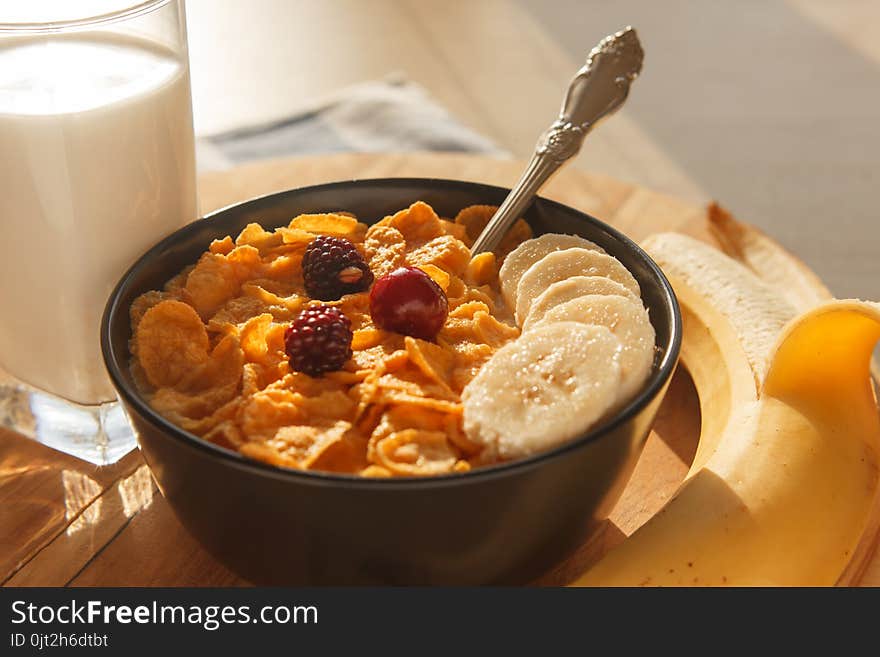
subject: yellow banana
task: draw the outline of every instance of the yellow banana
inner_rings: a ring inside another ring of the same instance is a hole
[[[668,273],[684,310],[685,329],[682,360],[692,375],[699,394],[703,424],[695,462],[678,492],[660,512],[581,576],[574,585],[833,585],[842,576],[870,522],[877,493],[880,418],[869,372],[872,351],[880,336],[880,304],[858,301],[826,301],[801,314],[779,292],[721,252],[682,235],[665,234],[652,237],[643,245]]]

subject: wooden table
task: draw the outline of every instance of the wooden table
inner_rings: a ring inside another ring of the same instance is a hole
[[[215,561],[186,533],[155,486],[137,449],[112,466],[96,467],[0,428],[0,581],[7,586],[237,586],[249,584]],[[264,193],[334,180],[396,176],[421,176],[463,179],[509,186],[517,179],[522,163],[461,155],[346,155],[267,162],[203,176],[199,187],[204,212]],[[653,515],[676,489],[691,462],[699,435],[699,411],[695,389],[686,373],[681,370],[675,377],[631,481],[607,522],[577,554],[540,580],[542,584],[563,584]],[[565,169],[546,187],[545,195],[602,218],[637,240],[660,230],[678,230],[709,240],[703,208],[599,175]],[[880,585],[880,560],[875,554],[860,578],[861,585]]]

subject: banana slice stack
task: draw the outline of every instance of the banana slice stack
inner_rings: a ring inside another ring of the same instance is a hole
[[[524,242],[507,256],[499,272],[502,295],[524,331],[519,338],[495,353],[463,391],[464,427],[470,439],[483,447],[484,453],[494,459],[512,459],[528,456],[576,438],[631,399],[647,378],[653,364],[655,352],[655,333],[640,297],[639,285],[627,269],[595,244],[575,235],[545,234]]]

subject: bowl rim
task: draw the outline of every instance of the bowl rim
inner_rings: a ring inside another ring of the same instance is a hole
[[[101,350],[105,366],[120,400],[133,407],[141,417],[178,442],[218,459],[235,468],[248,470],[260,475],[314,485],[337,485],[377,488],[403,488],[415,486],[440,486],[471,483],[532,469],[609,435],[644,409],[668,383],[678,363],[682,338],[682,318],[679,304],[671,284],[653,259],[635,242],[612,226],[578,209],[537,195],[529,209],[537,202],[552,209],[559,208],[594,224],[641,258],[659,282],[665,303],[671,312],[670,338],[656,370],[639,392],[609,420],[587,431],[584,435],[528,457],[480,467],[465,472],[399,477],[368,477],[352,474],[305,470],[273,465],[249,458],[237,452],[210,442],[181,428],[155,411],[124,378],[118,364],[128,359],[119,357],[113,347],[110,328],[112,320],[129,309],[120,309],[120,297],[130,282],[155,255],[199,228],[202,221],[216,218],[242,206],[263,204],[295,192],[315,192],[355,186],[406,186],[451,187],[487,190],[497,194],[506,194],[510,188],[470,181],[424,177],[386,177],[344,180],[288,189],[257,196],[216,209],[181,227],[152,246],[131,265],[115,285],[105,306],[100,329]]]

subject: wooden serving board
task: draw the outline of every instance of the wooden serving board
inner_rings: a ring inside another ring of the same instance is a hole
[[[52,450],[9,431],[0,429],[0,548],[0,582],[9,586],[235,586],[248,584],[215,561],[186,533],[158,492],[138,451],[134,451],[115,465],[99,468]],[[518,178],[523,163],[456,154],[346,155],[271,161],[203,175],[199,182],[203,213],[262,194],[336,180],[384,177],[430,177],[460,179],[509,186]],[[700,415],[696,390],[682,367],[673,380],[653,430],[626,490],[603,527],[574,555],[536,583],[552,586],[569,582],[598,557],[629,535],[662,507],[681,482],[694,455],[700,429]],[[679,231],[714,243],[705,208],[599,175],[569,169],[561,172],[541,194],[599,217],[637,240],[659,231]],[[880,585],[880,560],[875,553],[876,536],[867,536],[841,584]]]

